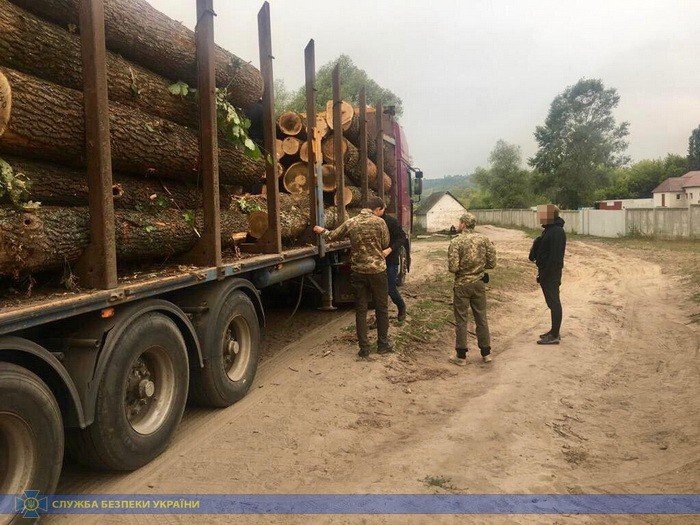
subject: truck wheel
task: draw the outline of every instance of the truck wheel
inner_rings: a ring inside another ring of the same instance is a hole
[[[204,357],[204,367],[193,373],[192,380],[192,393],[194,401],[201,405],[217,407],[227,407],[244,397],[248,391],[256,373],[260,342],[260,331],[258,318],[253,302],[242,292],[236,291],[227,298],[218,313],[213,328],[209,333],[203,347]]]
[[[399,254],[399,271],[397,281],[397,286],[403,286],[405,283],[407,272],[407,253],[405,247],[401,247]]]
[[[15,364],[0,362],[0,494],[7,495],[21,494],[26,490],[36,490],[44,494],[51,493],[55,490],[61,470],[64,450],[64,432],[60,409],[51,391],[41,379],[33,373]]]
[[[189,377],[189,368],[186,344],[177,326],[169,317],[157,312],[149,312],[139,317],[124,329],[113,349],[99,387],[93,424],[85,429],[72,432],[69,441],[71,453],[82,464],[95,468],[110,470],[135,470],[151,461],[166,449],[181,419],[186,402]]]

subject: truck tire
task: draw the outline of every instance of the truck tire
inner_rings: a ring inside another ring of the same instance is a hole
[[[407,255],[406,248],[402,246],[399,253],[399,269],[397,281],[397,286],[402,286],[405,284],[407,272]]]
[[[248,391],[256,373],[260,346],[260,327],[255,307],[249,297],[241,291],[235,291],[226,299],[218,312],[213,313],[216,317],[212,329],[208,331],[207,339],[203,343],[204,367],[193,372],[191,390],[193,401],[199,405],[217,407],[227,407],[244,397]]]
[[[162,453],[167,447],[183,415],[188,392],[189,368],[186,344],[176,324],[167,316],[158,312],[149,312],[142,315],[128,325],[115,343],[100,384],[96,402],[94,422],[86,429],[71,431],[68,440],[70,455],[83,465],[104,470],[134,470],[146,464]]]
[[[0,362],[0,494],[21,494],[26,490],[36,490],[45,495],[53,492],[58,482],[62,465],[64,450],[64,431],[60,409],[51,391],[41,379],[30,371],[11,363]]]

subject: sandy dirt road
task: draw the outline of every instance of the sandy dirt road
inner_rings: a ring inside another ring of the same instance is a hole
[[[446,362],[453,348],[453,326],[429,335],[429,342],[405,355],[376,356],[372,362],[356,362],[349,311],[316,315],[295,333],[274,334],[251,391],[244,400],[224,411],[189,410],[169,450],[145,468],[130,474],[98,474],[67,466],[59,493],[680,493],[697,493],[700,489],[700,383],[697,324],[690,322],[693,306],[676,277],[663,273],[660,265],[645,258],[584,241],[570,241],[562,291],[565,313],[562,344],[558,347],[537,347],[535,335],[547,330],[548,313],[525,260],[531,242],[522,232],[484,227],[497,246],[504,278],[509,277],[519,284],[493,289],[491,319],[495,362],[485,366],[472,351],[469,366],[460,369]],[[244,523],[698,523],[693,517],[499,516],[313,516],[241,516],[234,521]],[[414,305],[434,276],[443,273],[447,241],[415,243],[414,264],[406,289]],[[233,522],[233,517],[82,517],[81,523],[152,522],[192,523]],[[56,517],[48,522],[65,523],[70,519]]]

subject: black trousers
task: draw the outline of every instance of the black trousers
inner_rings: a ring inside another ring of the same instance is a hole
[[[540,285],[543,292],[546,303],[551,313],[551,334],[558,337],[560,334],[560,330],[562,322],[563,312],[560,298],[561,270],[552,275],[540,277]]]
[[[363,274],[352,272],[351,281],[355,296],[356,326],[358,341],[361,350],[369,352],[368,328],[367,317],[368,305],[370,301],[374,302],[377,325],[379,348],[389,347],[388,330],[389,326],[388,307],[388,281],[386,271],[374,274]]]

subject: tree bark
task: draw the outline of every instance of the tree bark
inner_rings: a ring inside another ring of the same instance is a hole
[[[0,150],[11,154],[55,161],[77,166],[85,165],[84,151],[85,139],[83,96],[82,92],[38,80],[33,77],[5,68],[0,68],[0,76],[5,75],[11,87],[12,105],[10,119],[7,128],[0,138]],[[189,129],[165,120],[147,116],[138,110],[113,102],[110,106],[110,125],[113,167],[115,171],[139,176],[150,175],[193,181],[198,180],[199,147],[197,134]],[[247,188],[251,187],[265,175],[264,159],[253,160],[245,156],[242,150],[220,140],[219,157],[220,179],[223,183],[242,185]]]
[[[14,172],[24,174],[29,181],[28,199],[48,206],[87,206],[89,192],[86,173],[81,170],[69,168],[54,164],[36,162],[14,157],[2,157],[12,168]],[[197,208],[202,206],[203,196],[201,189],[191,184],[168,180],[148,179],[124,176],[117,174],[113,178],[114,205],[118,208],[139,208],[155,210],[162,207],[187,208]],[[220,203],[222,208],[229,208],[237,192],[232,186],[220,185]]]
[[[15,275],[58,268],[77,261],[89,243],[90,231],[88,207],[59,208],[55,207],[41,207],[31,212],[0,208],[0,275]],[[188,222],[182,212],[174,209],[169,209],[154,213],[126,210],[115,210],[117,259],[121,262],[156,260],[162,261],[190,250],[198,240],[196,231],[202,232],[203,220],[201,210],[195,217],[194,225]],[[234,244],[233,234],[247,231],[247,215],[234,209],[221,211],[222,246],[228,247]]]
[[[83,91],[82,57],[80,37],[41,19],[5,0],[0,0],[0,53],[0,64],[54,83],[77,90]],[[113,53],[107,52],[107,71],[109,98],[147,113],[179,124],[196,128],[198,123],[198,109],[194,97],[184,97],[171,94],[168,89],[172,82],[137,65]]]
[[[154,8],[145,0],[104,0],[106,42],[109,49],[150,70],[171,80],[181,80],[195,87],[197,83],[195,33]],[[215,55],[216,85],[221,88],[228,87],[230,102],[238,107],[246,108],[259,100],[263,91],[263,81],[260,72],[250,64],[216,45]],[[63,27],[78,27],[78,12],[81,0],[10,0],[15,4],[41,17],[52,21]]]
[[[360,156],[359,151],[352,143],[348,141],[348,145],[345,157],[345,174],[358,186],[362,186],[360,163]],[[377,188],[377,182],[378,172],[376,164],[369,159],[367,161],[367,173],[369,186],[372,188]],[[385,172],[383,175],[385,191],[389,191],[393,183],[391,179]]]
[[[313,226],[309,214],[309,202],[307,196],[297,196],[282,194],[280,198],[280,217],[281,237],[287,242],[295,241],[301,237]],[[267,230],[268,224],[266,219],[267,209],[267,199],[263,196],[249,196],[244,199],[249,207],[252,203],[259,209],[248,216],[249,223],[248,232],[253,238],[260,238]],[[324,214],[326,227],[332,229],[338,226],[338,213],[336,207],[325,207]],[[358,210],[349,210],[349,217],[357,214]]]

